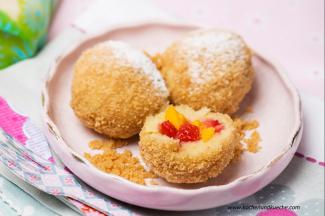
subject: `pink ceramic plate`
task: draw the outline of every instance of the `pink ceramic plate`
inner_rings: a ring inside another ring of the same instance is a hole
[[[145,186],[139,185],[117,176],[105,173],[97,169],[86,161],[83,156],[84,152],[89,152],[88,144],[91,140],[102,137],[83,126],[75,116],[69,105],[72,73],[72,67],[82,51],[97,43],[111,39],[124,41],[137,48],[153,53],[161,51],[171,42],[187,32],[198,28],[194,26],[160,23],[143,23],[108,30],[102,34],[90,36],[59,58],[52,69],[44,89],[44,113],[45,131],[50,142],[52,148],[66,166],[76,175],[91,186],[112,197],[135,205],[157,209],[172,210],[194,210],[203,209],[225,205],[251,195],[265,186],[281,173],[291,160],[300,142],[302,131],[300,100],[296,90],[285,76],[283,69],[268,58],[255,54],[253,62],[256,73],[255,83],[251,92],[246,98],[244,103],[253,106],[253,112],[240,115],[242,118],[257,119],[260,123],[259,131],[263,140],[260,144],[262,148],[257,154],[245,153],[240,161],[227,168],[220,177],[203,184],[183,185],[169,184],[163,180],[159,180],[159,185]],[[137,139],[131,144],[126,147],[138,156]]]

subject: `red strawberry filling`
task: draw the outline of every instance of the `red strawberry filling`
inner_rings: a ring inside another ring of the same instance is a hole
[[[221,125],[217,125],[214,127],[215,131],[215,132],[219,132],[223,130],[224,128],[224,126],[220,124]]]
[[[208,119],[206,121],[205,119],[202,123],[207,127],[213,127],[215,130],[215,132],[219,132],[224,129],[224,127],[218,120]]]
[[[177,134],[177,130],[174,126],[174,125],[169,122],[171,121],[165,121],[161,123],[159,129],[160,133],[169,137],[174,138],[175,138]]]
[[[189,123],[184,123],[180,128],[177,133],[177,136],[176,136],[179,140],[184,142],[195,141],[200,140],[200,131],[198,127]]]

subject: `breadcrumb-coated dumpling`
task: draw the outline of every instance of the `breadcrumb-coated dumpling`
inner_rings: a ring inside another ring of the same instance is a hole
[[[148,167],[157,175],[165,179],[169,182],[176,183],[195,183],[204,182],[211,178],[218,176],[229,164],[233,160],[238,156],[237,152],[240,146],[239,134],[234,126],[232,119],[227,115],[219,113],[213,113],[206,108],[196,111],[187,106],[182,105],[174,107],[178,112],[185,117],[187,122],[191,122],[194,126],[195,122],[207,120],[220,122],[221,130],[217,130],[209,139],[204,139],[201,133],[201,138],[194,141],[189,141],[185,142],[180,140],[177,136],[173,137],[161,133],[160,127],[167,117],[166,110],[156,115],[147,117],[144,125],[140,133],[140,140],[139,145],[141,156]],[[191,135],[188,130],[185,135]]]
[[[71,105],[76,115],[87,127],[91,128],[100,133],[115,138],[128,138],[140,132],[142,126],[147,116],[159,112],[161,108],[167,104],[168,91],[160,74],[156,67],[148,57],[140,51],[134,49],[124,43],[116,41],[108,41],[97,45],[83,52],[74,67],[74,75],[72,85],[72,94]]]
[[[170,46],[161,54],[154,56],[153,60],[161,72],[165,80],[170,93],[170,97],[175,104],[185,104],[190,106],[195,109],[199,109],[203,107],[209,107],[212,111],[230,114],[237,111],[240,103],[251,88],[254,74],[251,61],[252,55],[250,50],[240,36],[231,32],[213,29],[205,29],[192,32],[174,43]]]

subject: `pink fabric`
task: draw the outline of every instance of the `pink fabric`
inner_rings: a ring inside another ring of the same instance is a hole
[[[0,119],[0,127],[14,138],[23,144],[26,142],[27,138],[23,132],[23,125],[27,119],[25,116],[22,116],[12,111],[8,104],[4,99],[0,97],[0,114],[1,112]]]
[[[324,0],[274,0],[270,1],[250,0],[243,1],[229,0],[161,0],[151,0],[164,10],[181,17],[204,24],[207,24],[223,28],[231,29],[241,34],[253,48],[269,54],[277,59],[287,68],[290,77],[298,89],[323,99],[324,95],[323,89],[324,85]],[[97,0],[70,0],[68,1],[62,1],[50,31],[50,38],[55,37],[88,7]]]
[[[257,214],[257,216],[296,216],[298,215],[294,212],[290,210],[284,209],[271,209],[269,210],[263,211]]]

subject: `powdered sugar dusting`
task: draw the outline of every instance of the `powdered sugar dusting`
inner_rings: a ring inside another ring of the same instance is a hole
[[[229,66],[232,62],[237,61],[243,60],[245,53],[245,45],[241,38],[237,35],[233,33],[229,32],[221,31],[213,31],[202,31],[196,32],[190,35],[181,41],[181,47],[184,52],[188,62],[188,72],[192,79],[192,81],[198,84],[203,84],[210,80],[214,76],[216,75],[215,71],[216,69],[214,64],[217,59],[218,63],[219,61],[217,69],[219,73],[224,73],[228,70]]]
[[[112,48],[113,55],[118,59],[128,65],[130,65],[135,68],[140,70],[151,79],[155,87],[157,88],[165,94],[169,94],[166,86],[161,75],[155,65],[151,60],[140,51],[135,49],[128,45],[122,42],[116,41],[108,41],[104,43],[101,45],[108,46],[111,50]]]

